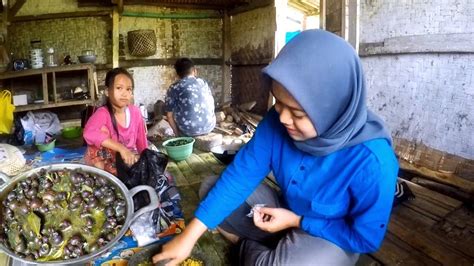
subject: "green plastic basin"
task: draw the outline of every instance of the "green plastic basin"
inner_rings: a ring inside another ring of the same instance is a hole
[[[50,142],[45,144],[41,144],[37,143],[36,146],[39,151],[44,152],[54,149],[55,145],[55,140],[56,142],[55,138],[54,140]]]
[[[170,158],[176,161],[179,161],[184,160],[190,156],[192,154],[193,150],[193,145],[195,141],[194,138],[190,137],[177,137],[179,138],[174,138],[167,140],[162,144],[165,148],[167,153]]]
[[[70,139],[74,139],[79,137],[82,136],[82,128],[80,127],[67,127],[62,129],[62,136],[65,138]]]

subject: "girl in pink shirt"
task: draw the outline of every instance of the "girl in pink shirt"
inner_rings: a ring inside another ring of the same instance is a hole
[[[84,138],[88,145],[84,160],[88,164],[103,169],[115,175],[117,174],[116,165],[116,152],[120,154],[126,164],[130,166],[137,161],[141,152],[148,147],[146,136],[145,127],[139,108],[130,103],[133,97],[133,87],[134,83],[131,74],[126,70],[122,68],[115,68],[107,73],[105,81],[107,88],[107,102],[105,106],[98,108],[88,121],[84,130]]]

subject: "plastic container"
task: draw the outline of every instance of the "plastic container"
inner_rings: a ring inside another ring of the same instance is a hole
[[[56,141],[55,139],[48,143],[45,143],[41,144],[37,143],[36,146],[39,151],[44,152],[54,149],[55,145],[55,141]]]
[[[194,138],[190,137],[179,137],[177,138],[173,138],[166,141],[162,144],[165,148],[168,155],[171,158],[175,161],[179,161],[184,160],[190,156],[192,154],[193,150],[193,146],[195,141]],[[183,144],[179,145],[175,145],[179,143],[179,142],[183,142]]]
[[[74,139],[79,137],[82,136],[82,128],[80,127],[67,127],[62,129],[62,136],[67,139]]]

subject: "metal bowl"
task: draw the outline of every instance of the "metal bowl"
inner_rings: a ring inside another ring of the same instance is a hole
[[[125,221],[122,228],[116,236],[106,245],[102,247],[95,252],[74,259],[66,260],[59,260],[43,262],[39,261],[29,260],[22,258],[15,253],[8,247],[0,243],[0,250],[17,260],[27,263],[32,263],[36,265],[82,265],[95,259],[115,245],[115,244],[126,232],[129,228],[130,224],[143,213],[156,209],[160,203],[156,192],[151,186],[142,185],[135,187],[130,190],[117,178],[111,174],[103,170],[87,165],[67,163],[63,163],[61,164],[54,164],[47,166],[39,167],[26,172],[15,177],[1,187],[0,198],[2,201],[6,196],[17,184],[17,183],[42,170],[50,171],[67,169],[70,170],[81,169],[81,171],[91,173],[105,178],[117,188],[123,195],[127,205],[127,212]],[[147,191],[150,199],[150,204],[134,212],[134,205],[132,197],[142,191]],[[4,206],[0,205],[0,211]]]
[[[96,60],[96,55],[80,55],[79,57],[78,55],[78,60],[82,63],[94,63]]]

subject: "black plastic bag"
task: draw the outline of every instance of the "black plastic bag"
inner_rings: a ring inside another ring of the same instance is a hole
[[[170,186],[163,176],[168,162],[168,156],[162,153],[146,149],[141,154],[138,161],[130,167],[126,165],[119,153],[116,154],[117,177],[130,189],[139,185],[147,185],[153,187],[158,194],[163,188],[163,186]],[[149,204],[149,198],[147,192],[139,192],[134,198],[135,211],[140,208]]]
[[[180,203],[181,197],[175,185],[172,176],[165,175],[165,171],[168,161],[168,155],[147,149],[142,152],[139,161],[129,168],[124,162],[118,152],[116,157],[117,177],[130,189],[139,185],[148,185],[154,188],[159,199],[159,206],[153,211],[142,214],[130,227],[141,246],[152,240],[157,240],[156,236],[172,227],[173,224],[179,226],[176,221],[183,218]],[[148,205],[150,201],[147,193],[142,191],[133,197],[135,211],[144,206]]]

